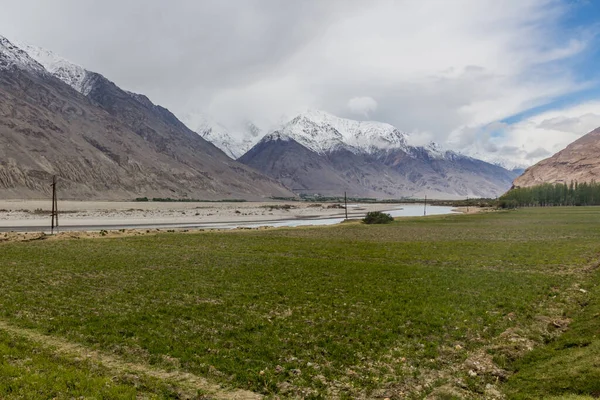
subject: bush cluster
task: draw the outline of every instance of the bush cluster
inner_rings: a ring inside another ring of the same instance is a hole
[[[392,222],[394,220],[392,216],[389,214],[376,211],[372,212],[368,212],[366,216],[363,220],[364,223],[369,224],[384,224]]]

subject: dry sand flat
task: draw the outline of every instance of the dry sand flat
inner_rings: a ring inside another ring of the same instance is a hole
[[[316,204],[312,203],[256,202],[205,202],[103,202],[62,201],[58,204],[60,212],[60,225],[83,226],[109,224],[121,225],[144,224],[186,224],[254,222],[314,218],[341,217],[345,211],[331,203]],[[49,225],[51,201],[29,200],[0,200],[0,227],[27,226]],[[363,214],[369,211],[378,211],[389,210],[399,206],[387,204],[362,204],[349,207],[349,215]]]

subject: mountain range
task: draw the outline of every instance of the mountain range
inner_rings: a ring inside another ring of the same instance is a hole
[[[49,51],[34,46],[15,44],[0,36],[0,196],[17,198],[37,197],[47,194],[49,176],[60,175],[65,197],[85,199],[120,199],[138,197],[204,198],[211,199],[234,198],[260,199],[270,197],[292,197],[296,194],[340,195],[343,191],[357,197],[395,198],[428,196],[441,198],[494,197],[508,190],[518,173],[456,152],[443,150],[435,142],[425,146],[410,146],[409,135],[388,124],[370,121],[356,121],[337,117],[322,111],[307,111],[267,132],[250,122],[233,135],[223,126],[200,115],[188,116],[183,119],[196,130],[191,130],[168,110],[151,102],[146,96],[123,90],[99,73],[91,72]]]
[[[345,191],[359,197],[393,198],[430,196],[440,198],[495,197],[508,190],[518,173],[451,151],[442,150],[437,144],[431,143],[427,146],[409,146],[409,135],[386,123],[343,119],[321,111],[310,111],[301,114],[279,128],[266,135],[238,160],[276,179],[296,193],[307,194],[337,195]]]
[[[189,129],[168,110],[151,102],[146,96],[125,91],[100,74],[88,71],[48,51],[30,46],[16,45],[0,36],[0,196],[4,198],[37,198],[47,196],[51,175],[59,175],[61,198],[82,199],[129,199],[137,196],[214,199],[232,198],[261,199],[273,196],[294,196],[291,192],[272,179],[247,166],[233,160],[216,147]]]

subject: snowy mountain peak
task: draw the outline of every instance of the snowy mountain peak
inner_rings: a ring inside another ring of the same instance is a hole
[[[510,171],[519,171],[527,169],[531,165],[516,162],[500,156],[496,156],[492,153],[484,151],[480,151],[473,146],[463,150],[465,154],[472,158],[482,160],[489,163],[503,168]]]
[[[206,140],[212,143],[226,153],[231,158],[235,159],[242,155],[237,155],[237,141],[232,137],[227,129],[218,123],[210,121],[205,118],[199,118],[194,128],[197,133]]]
[[[255,125],[249,122],[242,128],[235,130],[231,130],[220,124],[207,118],[202,113],[193,113],[184,118],[184,122],[194,128],[199,135],[219,148],[232,158],[237,159],[241,157],[258,143],[266,143],[270,141],[288,141],[293,140],[317,154],[324,155],[343,150],[358,154],[367,154],[381,156],[390,151],[401,150],[410,157],[420,157],[424,153],[431,159],[458,159],[469,158],[459,153],[445,150],[438,144],[433,142],[420,146],[410,146],[408,134],[399,130],[390,124],[373,121],[358,121],[340,118],[326,112],[317,110],[309,110],[298,115],[287,122],[274,129],[270,130],[268,134],[262,137],[262,131]]]
[[[39,47],[25,44],[20,45],[21,48],[53,75],[84,95],[88,95],[92,88],[89,77],[90,73],[82,67],[69,61],[58,55],[52,52]]]
[[[407,148],[407,134],[398,130],[390,124],[372,121],[358,121],[336,117],[326,112],[315,110],[311,110],[300,114],[278,130],[292,138],[304,146],[320,154],[342,149],[346,149],[355,153],[362,152],[370,153],[384,149]]]
[[[46,71],[41,64],[28,55],[28,53],[15,44],[12,43],[7,39],[0,35],[0,70],[15,67],[39,73],[46,73]]]
[[[456,153],[442,149],[440,145],[438,143],[431,141],[430,143],[423,147],[425,148],[431,158],[445,158],[452,155],[457,155],[457,153]]]
[[[286,134],[282,132],[278,131],[274,131],[264,136],[259,142],[260,143],[264,143],[272,141],[288,141],[293,140],[293,138]]]
[[[183,116],[183,121],[204,139],[210,142],[220,149],[233,159],[237,159],[247,152],[251,148],[261,139],[263,132],[256,125],[251,122],[247,122],[236,129],[231,129],[211,119],[200,113],[194,113]]]

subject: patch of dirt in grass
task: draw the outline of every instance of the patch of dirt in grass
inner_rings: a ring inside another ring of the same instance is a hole
[[[490,375],[504,381],[508,376],[508,372],[500,367],[493,361],[493,357],[484,349],[480,349],[471,354],[461,366],[462,370],[467,370],[467,374],[470,376],[476,376],[473,374],[482,375]]]
[[[42,232],[8,232],[0,233],[0,244],[14,242],[29,242],[41,240],[66,240],[89,239],[112,238],[119,238],[135,236],[154,235],[164,233],[191,234],[197,234],[202,232],[209,233],[232,233],[244,231],[261,231],[275,229],[281,229],[268,226],[255,227],[241,227],[233,229],[187,229],[183,228],[165,229],[125,229],[113,230],[91,231],[73,231],[61,232],[54,234],[49,234]]]
[[[167,371],[146,365],[124,361],[112,355],[105,354],[58,338],[46,335],[27,329],[16,327],[0,320],[0,329],[13,335],[23,337],[51,349],[58,354],[77,360],[84,360],[96,362],[109,369],[122,378],[135,378],[140,375],[161,380],[176,387],[182,399],[195,399],[250,400],[262,399],[263,395],[243,390],[228,390],[197,375],[177,370]],[[178,361],[169,360],[174,367],[178,365]],[[206,393],[200,398],[199,393]]]
[[[12,232],[0,233],[0,243],[17,242],[29,242],[41,240],[60,240],[75,239],[90,238],[113,237],[121,237],[141,235],[146,233],[146,231],[136,230],[129,230],[104,231],[96,232],[63,232],[52,235],[41,232]]]
[[[494,212],[498,211],[496,208],[492,207],[480,207],[472,206],[470,207],[457,207],[452,210],[452,211],[461,213],[466,214],[475,214],[487,212]]]

